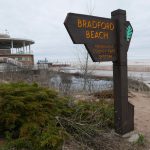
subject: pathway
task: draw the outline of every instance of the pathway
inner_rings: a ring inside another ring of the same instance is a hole
[[[135,115],[134,114],[135,130],[136,130],[140,133],[141,133],[150,140],[150,92],[148,93],[131,93],[133,94],[130,98],[129,96],[129,101],[134,105]]]

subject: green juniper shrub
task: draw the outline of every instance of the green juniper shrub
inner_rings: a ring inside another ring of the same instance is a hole
[[[87,137],[94,134],[98,130],[109,128],[113,128],[113,105],[109,103],[104,101],[96,102],[82,102],[76,103],[72,106],[69,106],[69,98],[60,97],[56,91],[41,87],[40,87],[35,83],[31,85],[24,83],[13,83],[9,84],[1,84],[0,87],[0,134],[5,140],[5,145],[0,145],[0,148],[4,150],[53,150],[57,150],[62,149],[63,141],[70,136],[76,138],[77,141],[81,139],[77,137]]]

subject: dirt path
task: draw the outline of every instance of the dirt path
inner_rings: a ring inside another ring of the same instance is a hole
[[[150,93],[131,93],[131,97],[129,97],[129,101],[134,105],[135,112],[133,113],[135,113],[134,118],[135,126],[135,130],[136,130],[141,133],[150,141]]]

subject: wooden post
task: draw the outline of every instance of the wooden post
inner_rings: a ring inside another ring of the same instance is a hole
[[[125,24],[127,23],[126,18],[126,11],[122,10],[116,10],[111,13],[112,19],[116,21],[117,27],[117,60],[115,61],[113,61],[113,69],[114,89],[114,98],[115,118],[115,131],[119,134],[124,134],[133,130],[134,130],[134,106],[128,102],[128,84],[127,65],[127,54],[129,43],[127,43],[126,38],[126,28]]]

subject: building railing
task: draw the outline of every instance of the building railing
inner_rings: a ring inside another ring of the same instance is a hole
[[[22,67],[22,63],[18,61],[17,61],[14,59],[6,57],[0,57],[0,63],[5,63],[15,65],[15,66]]]

